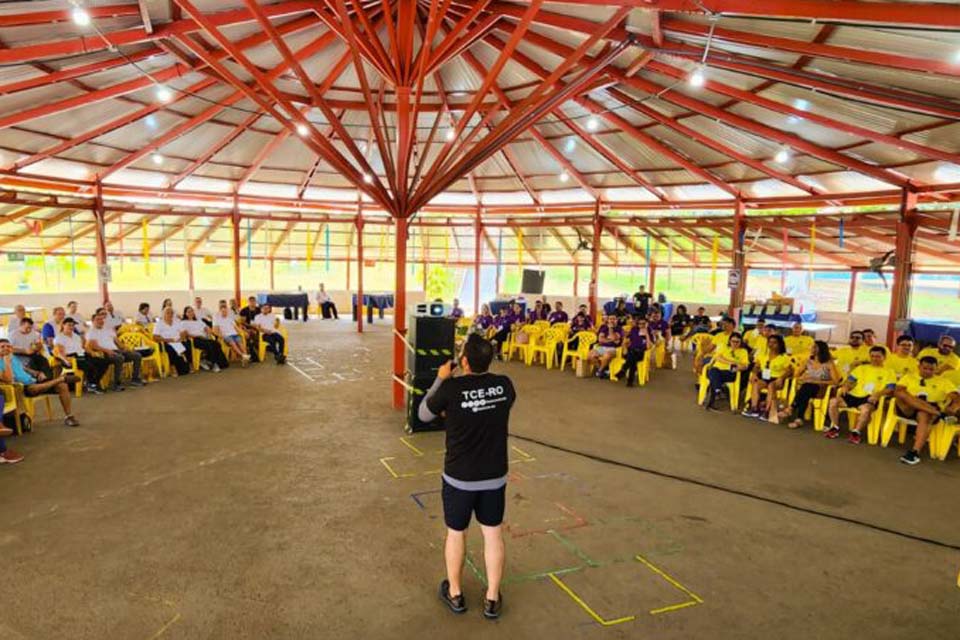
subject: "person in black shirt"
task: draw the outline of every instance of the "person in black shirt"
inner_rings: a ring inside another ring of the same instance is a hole
[[[616,317],[618,326],[623,327],[630,318],[630,314],[626,306],[626,301],[622,298],[618,298],[614,309],[612,315]],[[645,313],[644,315],[641,317],[645,317]]]
[[[257,300],[255,296],[249,296],[247,306],[242,309],[239,314],[242,320],[243,324],[250,326],[252,323],[254,318],[260,313],[260,309],[257,304]]]
[[[637,292],[633,296],[635,307],[635,313],[642,317],[646,317],[649,310],[649,306],[652,299],[652,293],[645,291],[645,285],[640,285]]]
[[[509,416],[516,394],[509,378],[487,371],[494,355],[491,343],[476,334],[470,334],[458,362],[464,374],[452,377],[453,360],[441,366],[436,379],[419,407],[419,418],[428,423],[443,414],[446,433],[446,448],[442,485],[442,498],[447,534],[445,548],[447,578],[440,584],[440,597],[453,612],[462,613],[467,610],[461,587],[461,577],[465,553],[465,538],[471,515],[475,514],[484,538],[484,558],[487,580],[483,615],[488,618],[499,618],[503,600],[499,587],[503,571],[505,551],[502,536],[502,524],[505,506],[505,491],[508,468],[507,445]]]
[[[241,322],[245,329],[245,338],[247,346],[247,351],[251,356],[251,361],[255,362],[259,362],[259,353],[257,336],[257,332],[251,329],[254,319],[260,312],[260,308],[257,304],[257,298],[254,296],[249,296],[247,306],[240,310],[239,314]]]

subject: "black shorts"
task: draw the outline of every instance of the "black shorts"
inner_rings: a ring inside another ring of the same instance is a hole
[[[854,409],[858,408],[863,405],[868,403],[869,397],[860,397],[854,396],[850,394],[844,394],[843,399],[846,407]]]
[[[442,498],[445,524],[449,528],[456,531],[465,531],[470,523],[471,514],[475,513],[477,521],[482,525],[491,527],[498,526],[502,523],[505,509],[505,486],[495,490],[475,491],[467,491],[456,488],[450,485],[444,480],[442,484]]]

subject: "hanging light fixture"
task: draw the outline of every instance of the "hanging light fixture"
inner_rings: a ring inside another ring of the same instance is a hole
[[[168,88],[164,85],[160,84],[162,85],[157,85],[155,92],[156,99],[162,103],[166,103],[172,100],[173,96],[173,92]]]
[[[451,128],[446,130],[445,135],[445,139],[448,143],[454,140],[456,136],[455,130]]]
[[[159,165],[163,164],[164,160],[164,157],[159,153],[155,153],[153,154],[152,155],[152,160],[155,165]]]
[[[364,173],[363,176],[363,181],[368,184],[372,184],[373,180],[373,176],[372,175],[368,173]]]
[[[71,18],[75,25],[82,27],[90,26],[92,20],[90,15],[82,6],[75,6],[71,12]]]
[[[564,170],[560,173],[559,178],[561,182],[565,183],[569,181],[570,177],[569,173],[565,170]]]
[[[688,78],[688,84],[695,88],[700,88],[704,86],[706,81],[706,69],[705,65],[701,65],[694,70]]]
[[[791,156],[791,152],[789,147],[784,146],[779,149],[774,158],[775,162],[779,164],[784,164],[788,162]]]
[[[586,121],[586,128],[592,132],[596,131],[599,127],[599,122],[598,117],[592,116]]]
[[[307,136],[309,130],[306,125],[302,123],[297,123],[296,127],[297,134],[303,137]]]

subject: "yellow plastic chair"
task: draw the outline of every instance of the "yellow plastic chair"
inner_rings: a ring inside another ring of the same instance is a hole
[[[3,395],[4,400],[3,409],[3,414],[14,413],[14,430],[17,435],[22,435],[22,430],[20,405],[17,401],[17,394],[14,384],[0,383],[0,391]]]
[[[538,327],[542,333],[544,331],[551,328],[549,321],[545,320],[536,320],[533,326]]]
[[[24,386],[20,383],[7,384],[3,382],[0,386],[3,390],[4,400],[4,412],[15,411],[15,425],[17,434],[22,435],[22,425],[21,414],[26,415],[32,423],[36,424],[36,400],[42,397],[45,401],[47,420],[53,420],[53,413],[51,399],[47,394],[33,398],[28,398],[24,392]]]
[[[642,361],[637,364],[637,386],[644,386],[649,382],[652,358],[652,350],[647,350]],[[626,360],[623,353],[623,347],[618,347],[616,353],[609,366],[609,376],[611,381],[616,382],[619,380],[619,376],[626,364]]]
[[[960,425],[953,424],[946,424],[942,421],[935,424],[931,432],[930,439],[936,442],[937,458],[942,461],[948,457],[954,438],[957,438],[957,455],[960,456]]]
[[[811,399],[807,408],[806,415],[802,417],[809,420],[812,416],[814,431],[824,431],[827,414],[827,410],[830,397],[835,390],[835,386],[831,385],[827,387],[823,397]],[[798,385],[795,380],[794,386]]]
[[[778,401],[788,405],[793,395],[793,387],[795,384],[795,378],[788,378],[786,383],[779,391],[777,395]],[[753,384],[752,380],[748,380],[745,397],[748,398],[752,397]],[[761,390],[761,398],[767,393],[766,390]]]
[[[729,402],[731,411],[736,412],[739,407],[739,402],[741,386],[740,380],[741,378],[740,372],[738,372],[734,381],[726,384],[729,391]],[[699,379],[698,404],[702,404],[706,397],[709,387],[709,380],[707,376],[707,372],[709,368],[705,366]]]
[[[908,427],[917,425],[916,420],[900,416],[896,411],[896,402],[891,398],[887,404],[886,415],[880,424],[879,435],[879,444],[883,447],[887,447],[895,431],[898,432],[898,441],[902,446],[906,440]],[[945,459],[946,455],[940,458],[940,445],[944,431],[937,428],[941,425],[939,421],[932,426],[927,442],[931,459]],[[949,440],[946,446],[949,450]]]
[[[507,359],[512,360],[514,353],[518,354],[523,362],[527,363],[528,357],[540,336],[541,329],[535,325],[525,325],[519,330],[528,336],[528,342],[525,344],[515,340],[513,342]]]
[[[156,369],[156,380],[164,377],[169,370],[169,362],[164,363],[166,354],[160,348],[158,343],[148,338],[142,332],[129,332],[118,336],[116,340],[118,347],[124,350],[136,351],[140,349],[144,349],[148,348],[152,351],[147,355],[142,355],[141,366],[149,364]]]
[[[283,355],[287,356],[289,352],[289,340],[286,328],[278,322],[276,329],[281,334],[284,339]],[[263,334],[258,332],[258,353],[260,362],[264,362],[267,348],[267,344],[263,339]]]
[[[536,343],[528,351],[527,365],[529,366],[538,360],[537,356],[542,354],[545,366],[548,370],[553,368],[557,358],[557,347],[563,338],[561,331],[551,328],[541,333]]]
[[[572,367],[576,367],[576,361],[587,359],[594,343],[597,341],[597,334],[590,331],[580,331],[572,338],[565,340],[561,358],[560,370],[563,371],[568,359],[573,360]],[[575,337],[578,341],[578,346],[575,350],[570,348],[570,343]]]
[[[877,407],[872,416],[870,421],[867,426],[867,440],[869,444],[876,445],[879,441],[881,428],[883,424],[883,418],[888,398],[881,397]],[[860,412],[859,408],[844,407],[840,409],[840,415],[847,414],[848,425],[854,425],[859,416]]]

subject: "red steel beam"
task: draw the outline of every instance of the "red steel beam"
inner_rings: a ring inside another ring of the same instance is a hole
[[[0,27],[4,28],[21,26],[38,25],[43,25],[51,23],[68,22],[72,20],[72,9],[61,9],[57,10],[35,11],[26,11],[22,13],[0,15]],[[94,6],[85,7],[85,11],[93,20],[120,17],[127,17],[139,14],[139,9],[135,5],[123,4],[116,5]]]

